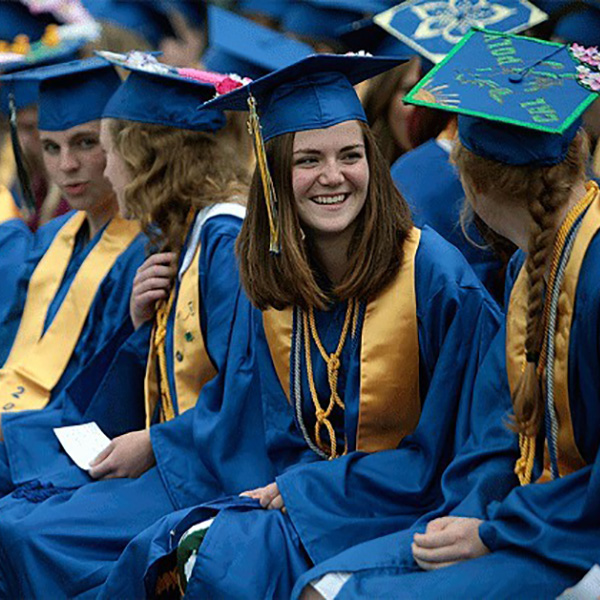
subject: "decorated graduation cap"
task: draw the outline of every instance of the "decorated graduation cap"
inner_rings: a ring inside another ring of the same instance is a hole
[[[597,96],[585,82],[581,69],[585,68],[568,46],[525,37],[484,30],[471,30],[448,56],[417,84],[405,98],[405,102],[459,113],[459,137],[464,146],[477,155],[511,165],[552,165],[564,160],[570,143],[578,131],[581,115]]]
[[[434,2],[427,0],[408,0],[388,10],[378,14],[373,18],[374,22],[404,43],[435,64],[442,60],[472,27],[487,28],[509,33],[517,33],[540,23],[547,19],[548,15],[526,0],[441,0]]]
[[[336,33],[340,28],[360,19],[369,14],[373,14],[388,8],[390,4],[387,0],[299,0],[290,4],[282,18],[282,25],[285,30],[316,39],[336,39]]]
[[[17,35],[25,36],[30,40],[40,39],[44,33],[47,26],[51,24],[57,24],[59,21],[50,12],[41,12],[34,15],[24,3],[17,1],[4,1],[0,3],[0,40],[7,42],[14,39]]]
[[[277,201],[273,184],[268,168],[263,142],[286,133],[326,128],[351,120],[367,121],[363,108],[353,86],[400,64],[407,59],[399,57],[390,58],[355,55],[313,54],[289,66],[246,84],[209,102],[206,106],[228,110],[249,110],[249,128],[253,137],[258,167],[260,172],[268,209],[271,235],[270,250],[274,253],[280,252],[279,227],[277,213]]]
[[[114,64],[126,69],[131,72],[106,105],[102,115],[104,117],[136,121],[198,131],[215,131],[225,126],[225,117],[222,111],[217,109],[207,109],[197,110],[199,104],[208,100],[215,95],[215,87],[209,73],[192,69],[180,69],[158,62],[154,55],[147,53],[134,51],[125,55],[108,52],[98,52],[99,55]]]
[[[312,53],[312,47],[243,17],[212,5],[208,7],[209,29],[209,46],[202,59],[204,66],[208,69],[222,73],[238,73],[253,78],[258,78],[272,71],[291,64]]]

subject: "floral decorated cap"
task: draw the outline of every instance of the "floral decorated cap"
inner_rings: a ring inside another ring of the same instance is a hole
[[[353,85],[386,71],[406,61],[403,57],[375,57],[364,55],[313,54],[291,65],[264,76],[209,102],[208,106],[229,110],[249,110],[249,98],[254,98],[261,123],[262,136],[266,140],[285,133],[329,127],[348,120],[367,120]]]
[[[526,0],[408,0],[388,10],[374,16],[374,22],[433,63],[439,63],[472,27],[479,28],[488,28],[498,31],[510,33],[519,33],[548,19],[545,13]]]
[[[131,72],[106,105],[102,116],[108,118],[116,118],[197,131],[215,131],[223,127],[226,121],[223,112],[217,109],[197,110],[199,105],[213,97],[220,85],[224,91],[229,91],[228,82],[235,87],[244,82],[191,68],[178,68],[159,62],[153,54],[136,51],[123,54],[102,51],[96,53],[111,63],[124,68]]]
[[[578,131],[580,114],[598,97],[582,80],[580,69],[584,67],[568,46],[525,37],[484,30],[472,30],[440,63],[413,88],[405,98],[405,102],[459,113],[459,136],[462,143],[476,154],[508,164],[519,165],[541,165],[556,164],[564,159],[570,143]]]
[[[202,59],[204,66],[208,69],[222,73],[237,73],[253,78],[257,78],[297,61],[314,52],[310,46],[241,16],[214,5],[208,5],[209,45]]]

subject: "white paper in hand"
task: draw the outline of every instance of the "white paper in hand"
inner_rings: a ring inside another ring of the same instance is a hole
[[[64,449],[77,466],[86,471],[90,469],[90,462],[103,450],[108,446],[111,440],[104,434],[95,422],[91,422],[85,424],[73,426],[67,426],[53,429],[56,435]]]

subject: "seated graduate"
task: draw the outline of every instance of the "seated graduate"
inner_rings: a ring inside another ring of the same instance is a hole
[[[44,473],[43,490],[24,485],[0,503],[3,552],[17,544],[20,554],[0,569],[0,595],[74,597],[93,595],[128,542],[162,516],[180,508],[267,483],[274,477],[264,450],[262,461],[256,459],[264,439],[260,409],[253,414],[234,402],[253,386],[251,304],[241,295],[234,246],[245,212],[247,175],[214,133],[226,123],[223,112],[216,109],[197,110],[198,103],[213,96],[215,87],[199,82],[208,74],[188,69],[180,72],[143,53],[132,53],[127,57],[106,53],[110,60],[130,71],[130,75],[108,102],[102,120],[101,140],[107,151],[106,174],[127,214],[138,217],[158,251],[142,264],[133,283],[130,315],[137,329],[132,337],[152,335],[145,356],[123,349],[117,354],[83,417],[109,426],[114,412],[122,404],[146,405],[147,428],[119,436],[93,461],[89,476],[77,468]],[[78,396],[90,391],[90,380],[85,375],[69,386],[70,395]],[[57,462],[60,452],[51,448],[47,460]],[[221,76],[209,74],[213,82]]]
[[[206,545],[196,546],[207,527],[195,531],[191,549],[189,535],[179,561],[183,587],[190,576],[189,554],[199,557],[185,593],[190,597],[287,597],[297,576],[314,564],[370,537],[408,525],[440,501],[439,476],[470,429],[469,407],[474,375],[499,324],[497,309],[462,256],[430,229],[413,229],[407,206],[393,185],[387,165],[377,148],[352,84],[397,65],[401,60],[355,56],[313,55],[208,103],[225,108],[243,110],[251,103],[250,119],[257,144],[258,165],[250,191],[248,211],[238,242],[242,281],[250,298],[263,313],[257,324],[257,359],[267,447],[278,476],[276,483],[190,511],[168,528],[157,526],[156,547],[162,534],[170,541],[162,544],[167,555],[190,525],[213,516],[216,508],[224,508],[207,532]],[[162,562],[145,577],[148,595],[166,588]]]
[[[482,454],[498,436],[497,428],[482,429],[445,473],[447,492],[444,508],[426,516],[416,528],[360,545],[309,572],[298,582],[296,593],[323,574],[337,572],[333,589],[321,588],[327,577],[315,583],[321,595],[305,594],[309,597],[342,598],[386,597],[403,598],[554,598],[598,561],[599,518],[597,508],[599,477],[599,374],[600,294],[597,282],[600,265],[600,193],[596,182],[586,182],[587,142],[579,117],[596,97],[575,77],[577,60],[566,46],[478,30],[450,60],[412,91],[409,101],[430,103],[459,113],[459,140],[453,154],[472,208],[489,226],[521,247],[509,266],[506,337],[497,339],[490,351],[502,368],[502,386],[497,389],[497,401],[510,392],[514,404],[513,437],[519,439],[520,459],[507,466],[506,455]],[[509,474],[513,467],[520,483],[502,499],[491,502],[487,491],[474,502],[473,485],[483,464]],[[515,60],[509,72],[496,68],[500,47]],[[486,90],[504,86],[502,105],[489,98]],[[457,82],[477,72],[491,85],[483,87],[478,76],[465,86]],[[444,104],[448,98],[454,98],[453,109]],[[432,88],[444,91],[437,96]]]
[[[23,448],[35,449],[37,436],[26,424],[44,429],[60,420],[70,401],[62,392],[78,373],[92,362],[96,354],[106,347],[115,348],[133,331],[127,299],[136,269],[144,259],[144,239],[138,223],[125,220],[118,212],[118,204],[109,182],[104,178],[105,156],[99,142],[100,116],[106,103],[121,81],[107,61],[97,58],[30,70],[22,75],[39,83],[40,121],[44,158],[49,173],[75,211],[54,220],[30,236],[29,247],[20,265],[20,276],[10,303],[0,309],[0,393],[1,429],[5,442],[1,446],[0,488],[7,493],[21,479],[20,467]]]

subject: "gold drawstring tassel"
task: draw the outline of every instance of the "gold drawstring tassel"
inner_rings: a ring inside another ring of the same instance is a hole
[[[248,99],[249,112],[248,123],[248,129],[253,141],[257,162],[261,177],[266,203],[269,222],[270,236],[270,253],[279,254],[281,249],[280,238],[280,231],[278,213],[278,204],[275,189],[271,175],[269,171],[260,122],[256,106],[256,100],[251,94]]]

